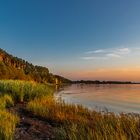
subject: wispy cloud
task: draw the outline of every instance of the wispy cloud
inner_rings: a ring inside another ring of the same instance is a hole
[[[96,53],[94,54],[98,53],[102,53],[106,51],[102,49],[98,49],[100,50],[88,51],[87,50],[86,54],[93,54]]]
[[[140,47],[136,47],[135,50],[140,50]]]
[[[128,54],[132,51],[128,48],[120,48],[122,49],[117,49],[117,52],[116,53],[124,55],[122,54]]]
[[[106,54],[107,57],[118,58],[122,57],[121,56],[117,54],[113,53],[108,53],[110,54]]]
[[[86,56],[85,57],[81,57],[81,59],[86,60],[104,60],[108,58],[106,57],[98,57],[90,56],[92,57],[88,56],[90,57]]]
[[[120,48],[108,49],[101,49],[90,51],[88,51],[85,53],[89,55],[87,56],[81,57],[81,59],[88,60],[103,60],[111,58],[115,58],[113,59],[117,58],[115,59],[123,57],[127,55],[131,52],[131,49],[126,47],[122,47],[124,48]]]

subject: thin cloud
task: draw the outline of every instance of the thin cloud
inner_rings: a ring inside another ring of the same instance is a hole
[[[110,54],[106,54],[107,57],[118,58],[122,57],[121,56],[117,54],[113,53],[108,53]]]
[[[81,59],[86,60],[104,60],[108,58],[106,57],[98,57],[90,56],[92,57],[88,56],[90,57],[81,57]]]
[[[87,56],[81,57],[81,59],[86,60],[95,60],[93,59],[98,60],[103,60],[111,58],[117,59],[118,58],[124,57],[124,56],[129,54],[131,51],[131,49],[126,47],[122,47],[124,48],[116,48],[112,49],[114,48],[110,49],[100,49],[92,51],[85,52],[87,53],[85,54],[90,54],[93,56]]]
[[[137,48],[133,48],[136,50],[140,50],[140,47],[135,47]]]
[[[129,54],[131,50],[128,48],[120,48],[122,49],[117,49],[117,53],[124,55],[122,54]]]
[[[102,53],[106,51],[102,49],[98,49],[100,50],[90,51],[86,52],[86,54],[98,53]]]

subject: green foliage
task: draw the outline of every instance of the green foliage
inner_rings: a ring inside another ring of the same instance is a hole
[[[41,84],[40,84],[33,82],[24,81],[16,80],[0,80],[0,90],[2,93],[3,94],[7,93],[9,95],[13,98],[15,102],[21,102],[33,100],[35,98],[40,98],[40,97],[48,95],[53,94],[53,87]]]
[[[26,75],[25,75],[23,70],[19,70],[14,67],[4,64],[6,63],[0,62],[0,79],[18,79],[27,80],[30,78]]]
[[[0,80],[0,93],[1,91],[0,98],[0,140],[14,140],[14,135],[16,126],[19,122],[19,117],[18,119],[17,115],[14,115],[8,111],[6,109],[15,105],[13,104],[17,102],[29,101],[34,99],[37,98],[45,97],[53,93],[53,88],[49,86],[41,84],[38,84],[34,82],[21,81],[17,80]]]
[[[29,63],[26,61],[19,58],[13,56],[4,51],[5,50],[0,49],[0,79],[15,79],[26,80],[30,80],[35,81],[41,83],[55,83],[55,78],[58,78],[59,82],[59,84],[61,83],[70,82],[70,80],[64,78],[59,76],[56,76],[52,74],[50,74],[48,68],[40,66],[34,66],[33,64]]]

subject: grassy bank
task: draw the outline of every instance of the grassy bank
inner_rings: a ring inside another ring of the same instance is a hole
[[[116,140],[127,140],[136,139],[134,140],[140,139],[140,117],[138,114],[137,116],[125,114],[116,115],[113,113],[104,113],[93,111],[91,111],[84,107],[79,105],[67,104],[61,100],[56,99],[52,96],[47,95],[52,95],[53,91],[52,87],[45,85],[39,84],[32,82],[5,80],[0,81],[0,93],[1,91],[0,98],[0,140],[10,140],[14,139],[15,126],[19,123],[19,118],[8,111],[10,107],[16,106],[17,103],[22,103],[26,104],[26,108],[29,113],[33,114],[33,117],[37,117],[38,119],[42,118],[47,122],[53,122],[55,125],[54,132],[55,130],[55,139],[58,140]]]
[[[0,140],[13,140],[16,126],[19,122],[20,121],[18,116],[9,112],[9,108],[16,106],[17,103],[27,102],[36,98],[41,98],[41,97],[49,95],[53,93],[53,89],[45,85],[34,83],[36,82],[28,82],[16,80],[1,80],[0,83]]]
[[[0,80],[0,92],[4,94],[5,94],[5,93],[9,95],[13,98],[14,102],[22,102],[26,101],[26,102],[34,99],[35,98],[39,98],[43,96],[50,95],[53,93],[53,88],[49,88],[51,87],[46,85],[40,84],[38,84],[34,82],[23,81],[17,80]]]
[[[135,139],[135,140],[140,138],[140,117],[138,116],[127,115],[121,114],[117,116],[113,113],[101,113],[94,111],[90,111],[82,106],[70,105],[67,104],[62,101],[57,101],[52,97],[47,98],[37,99],[34,100],[29,102],[27,108],[30,111],[36,116],[39,116],[44,118],[47,120],[51,120],[55,122],[60,124],[59,129],[55,132],[57,132],[58,139],[79,140],[113,140],[122,140]]]

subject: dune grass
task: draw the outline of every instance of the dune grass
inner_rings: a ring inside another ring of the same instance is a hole
[[[58,138],[57,139],[79,140],[121,140],[136,139],[134,140],[140,139],[140,116],[129,115],[125,114],[116,115],[113,113],[104,113],[93,111],[91,111],[81,106],[77,105],[75,105],[67,104],[62,101],[58,101],[52,97],[45,97],[47,98],[42,98],[33,100],[28,103],[27,109],[33,113],[34,115],[42,117],[45,119],[53,121],[60,124],[60,126],[58,130],[57,128],[56,134]]]

